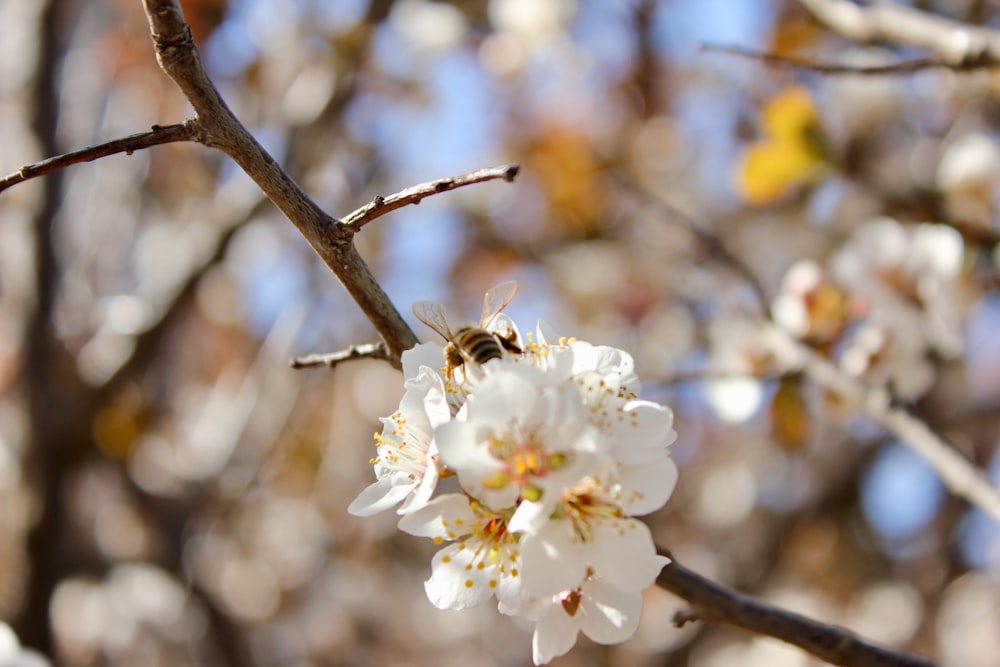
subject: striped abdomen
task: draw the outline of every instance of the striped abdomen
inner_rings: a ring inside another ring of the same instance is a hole
[[[504,355],[500,343],[494,335],[482,328],[464,327],[454,333],[454,343],[465,360],[481,365],[491,360],[500,358]]]

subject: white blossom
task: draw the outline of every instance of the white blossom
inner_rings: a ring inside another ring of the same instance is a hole
[[[851,332],[841,353],[840,362],[845,371],[855,375],[863,375],[871,381],[888,383],[899,397],[910,399],[924,394],[933,382],[934,372],[929,357],[931,351],[944,358],[954,358],[962,353],[963,344],[959,284],[964,258],[964,244],[958,231],[944,225],[927,224],[905,227],[890,218],[879,218],[858,229],[831,260],[831,273],[864,307],[863,323]]]
[[[533,499],[548,497],[584,478],[593,467],[599,443],[597,430],[588,423],[586,406],[578,388],[571,382],[556,386],[543,386],[544,375],[535,369],[514,364],[497,363],[497,369],[483,380],[455,420],[439,427],[436,434],[443,463],[457,472],[461,484],[471,495],[493,507],[512,507],[522,497]]]
[[[403,517],[399,524],[400,529],[411,534],[450,542],[436,554],[432,562],[432,576],[424,585],[431,603],[440,608],[457,610],[476,606],[496,595],[514,605],[520,593],[518,538],[508,532],[506,523],[507,515],[493,511],[478,502],[470,501],[464,494],[448,494],[436,498],[426,505]]]
[[[533,660],[536,665],[546,664],[554,658],[564,654],[572,648],[580,631],[597,643],[610,644],[623,642],[634,634],[638,626],[642,609],[642,597],[640,592],[622,590],[590,575],[582,584],[546,598],[534,600],[526,609],[512,610],[501,605],[501,612],[526,616],[536,623],[533,639]]]
[[[429,500],[436,486],[440,471],[435,459],[437,451],[433,436],[433,428],[448,421],[451,416],[440,374],[423,365],[413,378],[406,382],[406,390],[398,410],[389,417],[381,419],[383,432],[374,436],[377,443],[377,456],[373,461],[377,481],[365,489],[347,508],[350,513],[360,516],[368,516],[388,509],[402,502],[401,513],[420,507]]]
[[[670,457],[668,447],[677,438],[673,428],[673,413],[668,407],[639,399],[627,387],[631,386],[638,389],[638,381],[617,366],[612,365],[612,370],[592,370],[576,374],[574,380],[581,389],[590,413],[589,422],[597,427],[605,441],[607,458],[615,464],[609,469],[613,479],[608,480],[616,495],[616,500],[625,515],[636,516],[660,509],[672,493],[678,477],[676,465]],[[627,357],[626,366],[631,367],[631,357]]]
[[[642,604],[641,591],[651,585],[668,560],[658,554],[648,527],[635,517],[658,510],[671,495],[679,474],[668,449],[676,437],[670,408],[639,398],[640,386],[632,357],[620,349],[550,335],[542,325],[523,339],[510,317],[500,314],[487,329],[512,344],[502,357],[477,365],[468,360],[456,370],[446,364],[441,345],[419,345],[402,355],[406,391],[397,412],[383,421],[375,464],[376,480],[348,508],[355,514],[371,514],[400,504],[400,530],[444,544],[434,557],[424,590],[438,608],[460,610],[495,598],[502,613],[526,616],[536,622],[534,654],[537,665],[569,650],[580,630],[596,641],[614,644],[634,634]]]
[[[937,224],[902,225],[891,218],[878,218],[859,227],[831,258],[829,272],[813,260],[802,260],[786,271],[779,294],[770,308],[775,323],[796,337],[829,355],[845,373],[888,388],[899,398],[914,399],[925,393],[936,379],[932,356],[950,359],[961,354],[963,346],[960,282],[964,263],[964,242],[955,228]]]
[[[640,591],[650,586],[661,569],[669,561],[658,556],[648,528],[642,522],[625,516],[616,500],[617,493],[601,479],[594,477],[564,493],[552,514],[546,514],[542,503],[523,503],[509,525],[510,530],[523,533],[521,544],[524,586],[528,594],[535,596],[551,595],[575,586],[590,570],[621,589]]]

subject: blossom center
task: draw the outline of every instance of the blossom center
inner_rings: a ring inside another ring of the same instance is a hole
[[[427,469],[428,463],[427,452],[429,448],[429,439],[421,434],[419,430],[408,427],[406,420],[398,410],[387,419],[392,425],[391,429],[387,429],[382,433],[375,433],[374,438],[378,452],[378,456],[370,462],[374,464],[383,464],[395,469],[401,470],[415,474],[421,474]]]
[[[565,493],[559,506],[552,517],[569,521],[572,527],[573,532],[581,542],[591,542],[594,526],[609,520],[615,521],[624,517],[622,509],[611,490],[603,486],[595,478],[589,478],[573,489]]]
[[[490,454],[503,463],[503,468],[484,482],[487,488],[502,489],[512,482],[523,489],[536,490],[535,497],[530,499],[537,499],[541,492],[532,485],[531,479],[544,477],[551,472],[563,466],[566,460],[566,455],[558,452],[552,453],[547,450],[536,428],[515,429],[491,437],[489,443]]]
[[[501,576],[518,576],[516,562],[519,557],[519,551],[516,547],[519,537],[507,531],[507,516],[502,513],[495,512],[475,501],[470,499],[470,506],[475,515],[474,524],[470,527],[463,526],[461,520],[456,520],[453,525],[445,524],[454,539],[460,544],[462,549],[472,549],[473,557],[465,568],[480,570],[490,567],[496,567]],[[497,585],[494,580],[490,586]]]

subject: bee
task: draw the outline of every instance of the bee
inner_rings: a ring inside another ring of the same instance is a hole
[[[485,295],[483,309],[478,326],[463,326],[453,330],[448,326],[443,307],[439,303],[428,301],[419,301],[413,304],[413,313],[417,318],[444,338],[447,342],[444,352],[446,361],[445,374],[449,379],[457,368],[463,368],[463,372],[468,376],[468,365],[480,366],[488,362],[503,356],[503,349],[515,353],[522,353],[517,346],[514,331],[508,328],[500,332],[492,333],[486,329],[513,299],[517,291],[517,281],[508,281],[492,287]]]

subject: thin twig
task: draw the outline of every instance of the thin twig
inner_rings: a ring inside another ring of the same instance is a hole
[[[668,387],[682,384],[715,382],[738,379],[754,379],[761,383],[771,383],[779,381],[782,377],[772,374],[759,374],[751,372],[708,368],[688,370],[679,371],[657,378],[643,380],[643,387],[654,386]]]
[[[845,373],[831,362],[796,340],[781,328],[770,324],[765,330],[762,339],[764,343],[785,367],[800,368],[811,381],[852,402],[856,402],[871,420],[887,429],[926,461],[937,473],[946,487],[954,494],[967,500],[1000,524],[1000,491],[989,482],[986,476],[926,424],[903,408],[896,406],[891,393],[885,387],[870,385]]]
[[[514,181],[520,169],[519,165],[509,164],[501,166],[481,169],[461,175],[439,179],[413,186],[387,197],[377,196],[368,204],[354,211],[343,218],[343,223],[359,229],[364,225],[390,212],[411,204],[418,205],[424,198],[466,186],[501,179],[510,182]]]
[[[923,12],[900,4],[880,3],[864,6],[845,0],[800,0],[801,4],[830,29],[849,39],[862,43],[885,43],[923,48],[933,52],[955,69],[975,69],[1000,65],[1000,32],[979,26],[973,26]]]
[[[719,261],[724,266],[744,280],[752,289],[762,311],[766,313],[769,307],[770,300],[762,284],[750,268],[738,257],[731,252],[720,239],[702,226],[699,222],[676,207],[640,186],[627,176],[619,172],[611,172],[617,182],[652,206],[667,219],[682,226],[699,241],[711,257]]]
[[[737,46],[706,44],[701,47],[702,51],[733,55],[757,60],[769,65],[784,68],[806,70],[826,75],[864,75],[868,76],[891,75],[905,75],[933,68],[947,68],[953,70],[967,70],[988,68],[992,64],[981,62],[973,62],[956,64],[939,57],[922,58],[881,65],[856,65],[818,62],[798,57],[760,52]]]
[[[151,131],[136,134],[68,153],[48,158],[23,167],[16,172],[0,179],[0,192],[20,183],[36,177],[46,175],[72,165],[90,161],[120,153],[130,155],[135,151],[163,144],[184,141],[196,141],[198,132],[195,120],[167,126],[153,126]]]
[[[740,627],[755,633],[773,637],[794,645],[831,664],[855,667],[935,667],[930,660],[877,645],[846,629],[822,623],[766,603],[711,581],[679,564],[669,553],[661,549],[660,554],[671,558],[671,563],[664,567],[657,579],[658,586],[673,593],[690,603],[694,609],[683,611],[674,617],[678,626],[695,619],[723,622]]]
[[[364,359],[388,360],[388,352],[383,342],[378,342],[360,345],[353,345],[345,349],[329,353],[314,353],[293,358],[290,362],[291,369],[300,369],[324,366],[332,368],[343,362]]]

